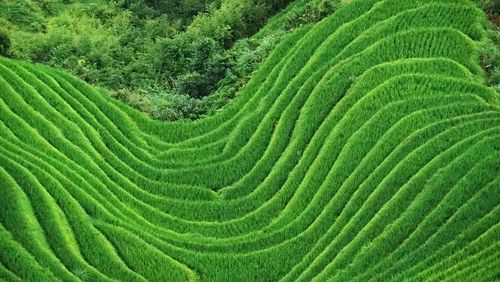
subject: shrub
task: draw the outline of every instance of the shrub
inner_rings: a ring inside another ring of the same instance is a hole
[[[496,16],[500,16],[500,2],[495,0],[477,0],[478,3],[481,8],[488,14],[494,15]]]
[[[485,73],[487,85],[495,87],[500,93],[500,26],[497,25],[500,24],[500,2],[496,1],[489,1],[485,0],[480,2],[480,6],[485,12],[491,22],[487,28],[487,37],[480,45],[480,64]]]
[[[300,9],[288,16],[285,22],[284,27],[287,31],[298,27],[312,23],[315,23],[320,21],[327,16],[331,14],[340,7],[342,1],[338,0],[326,0],[319,2],[310,2]]]
[[[153,118],[161,120],[171,120],[194,119],[198,118],[206,113],[206,111],[203,100],[191,97],[187,95],[170,92],[160,89],[147,89],[148,99],[151,115]]]
[[[10,52],[11,45],[11,41],[8,35],[5,31],[0,30],[0,55],[4,56],[8,56]]]

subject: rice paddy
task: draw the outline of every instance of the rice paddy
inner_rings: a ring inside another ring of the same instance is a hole
[[[500,277],[500,96],[482,84],[482,70],[478,64],[477,44],[485,35],[483,14],[471,1],[441,0],[353,0],[319,23],[303,27],[288,35],[276,48],[232,103],[215,115],[191,122],[157,122],[64,72],[37,65],[0,58],[0,279],[8,281],[111,281],[376,281],[403,280],[492,281]]]

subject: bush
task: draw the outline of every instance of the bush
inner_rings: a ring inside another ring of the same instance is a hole
[[[483,41],[480,46],[480,64],[485,73],[487,85],[494,87],[500,93],[500,26],[497,25],[500,23],[500,2],[496,1],[482,0],[484,1],[479,1],[479,6],[483,9],[491,23],[488,28],[488,38]]]
[[[287,31],[298,27],[312,23],[315,23],[320,21],[327,16],[331,14],[340,7],[342,1],[338,0],[327,0],[320,2],[310,2],[305,5],[302,9],[296,11],[287,17],[287,19],[285,22],[284,27]]]
[[[8,56],[10,52],[11,45],[11,41],[9,37],[5,31],[0,30],[0,55],[4,56]]]
[[[207,112],[203,100],[191,97],[187,95],[173,93],[160,89],[147,89],[148,99],[151,115],[154,118],[160,120],[169,120],[196,119],[203,115]]]
[[[486,13],[491,14],[496,16],[500,16],[500,1],[494,0],[478,0],[478,3],[479,5]]]

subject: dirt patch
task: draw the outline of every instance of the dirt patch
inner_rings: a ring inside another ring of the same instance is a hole
[[[500,16],[496,15],[492,13],[486,13],[487,17],[490,21],[491,22],[497,27],[500,27]]]

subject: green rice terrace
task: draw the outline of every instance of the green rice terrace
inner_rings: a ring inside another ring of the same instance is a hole
[[[282,39],[228,106],[211,116],[192,121],[158,122],[71,75],[47,66],[0,57],[0,280],[11,281],[146,281],[494,281],[500,279],[500,94],[484,84],[484,72],[478,61],[478,44],[486,35],[486,15],[470,1],[444,0],[352,0],[319,22],[299,27]]]

